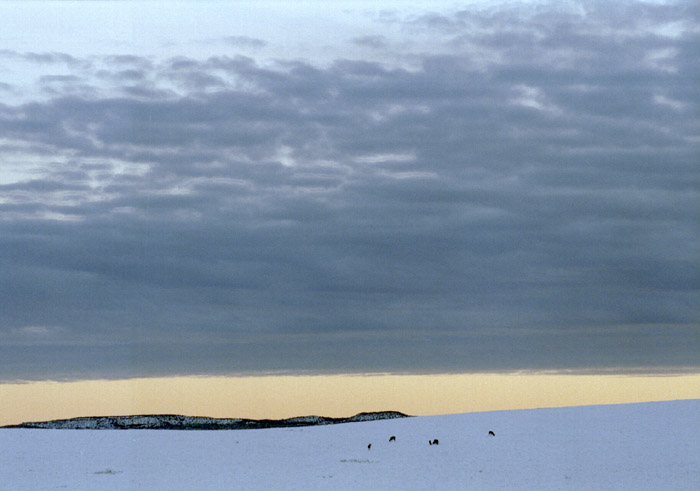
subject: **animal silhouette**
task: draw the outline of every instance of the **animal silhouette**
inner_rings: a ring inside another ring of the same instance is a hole
[[[429,439],[429,444],[432,445],[437,445],[439,444],[439,440],[437,439],[435,439],[431,441]]]
[[[395,441],[396,441],[396,437],[395,436],[391,436],[389,440],[390,442]]]
[[[495,436],[495,433],[493,431],[489,431],[488,435],[489,434],[491,436]]]

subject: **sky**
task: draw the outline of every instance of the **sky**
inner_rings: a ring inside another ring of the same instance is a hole
[[[696,2],[275,2],[0,2],[0,56],[0,382],[114,380],[156,377],[386,373],[399,374],[496,373],[538,370],[589,373],[698,373],[700,360],[700,9]]]
[[[178,414],[228,418],[279,419],[305,415],[345,417],[368,411],[399,410],[405,414],[417,416],[505,410],[688,399],[700,399],[700,374],[692,373],[664,376],[605,374],[568,374],[560,372],[537,373],[390,374],[293,375],[196,377],[155,377],[112,380],[81,380],[66,382],[45,381],[26,383],[0,384],[0,426],[30,421],[44,421],[82,416],[103,416],[149,414]]]

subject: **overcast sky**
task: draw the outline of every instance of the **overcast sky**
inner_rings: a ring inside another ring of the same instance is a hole
[[[0,3],[0,87],[0,380],[106,378],[133,376],[289,372],[455,372],[534,369],[698,369],[700,363],[700,7],[696,2],[539,2],[507,4],[484,2],[332,2],[304,2]]]

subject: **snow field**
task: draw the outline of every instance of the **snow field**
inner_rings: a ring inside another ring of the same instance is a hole
[[[360,490],[571,489],[700,490],[700,400],[652,403],[479,413],[423,417],[313,427],[231,431],[103,430],[45,430],[11,429],[0,430],[0,491],[65,489],[78,490]],[[441,442],[436,446],[427,443],[436,437]],[[396,442],[388,442],[391,435],[396,435]]]

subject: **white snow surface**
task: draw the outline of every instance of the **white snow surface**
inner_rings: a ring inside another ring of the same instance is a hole
[[[468,489],[597,490],[700,490],[700,400],[679,401],[532,410],[505,411],[408,418],[313,427],[210,431],[0,429],[0,491],[21,490],[367,490],[463,490]],[[431,439],[439,439],[439,445],[428,445]]]

